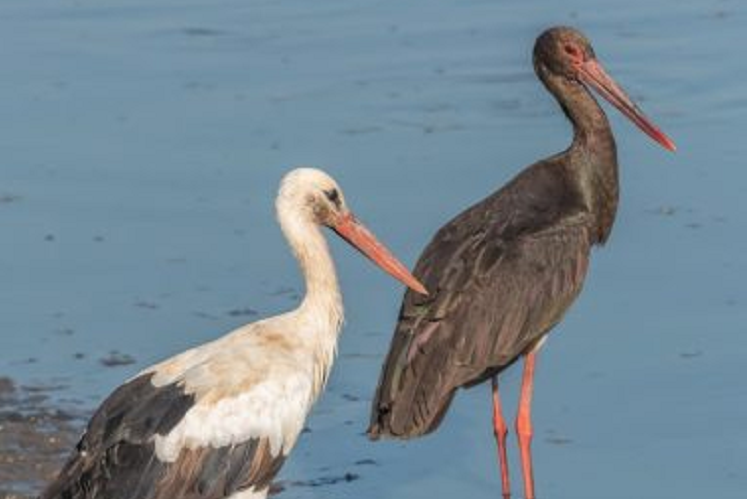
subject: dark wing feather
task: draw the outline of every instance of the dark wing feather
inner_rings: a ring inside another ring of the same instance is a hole
[[[184,449],[175,462],[167,467],[164,475],[154,487],[150,497],[157,499],[213,499],[226,498],[239,491],[251,488],[255,491],[266,490],[284,462],[284,454],[273,456],[268,440],[255,438],[241,444],[219,447],[203,447],[196,449]]]
[[[282,455],[272,456],[267,440],[254,439],[230,446],[193,449],[183,449],[174,463],[166,463],[159,460],[155,452],[153,436],[166,434],[177,425],[194,403],[194,396],[186,394],[177,384],[156,387],[150,382],[151,375],[142,375],[121,386],[110,395],[95,413],[78,445],[57,477],[41,495],[40,499],[215,499],[229,497],[234,492],[251,487],[260,490],[267,487],[285,459]]]
[[[532,346],[558,322],[580,291],[586,271],[592,239],[593,221],[573,181],[562,168],[549,162],[538,164],[522,173],[498,192],[465,211],[441,229],[427,247],[416,266],[414,274],[432,294],[425,296],[407,291],[373,404],[369,435],[373,438],[383,435],[406,438],[428,433],[438,426],[457,388],[478,383],[508,366]]]
[[[185,394],[177,385],[170,385],[156,388],[150,381],[151,375],[142,375],[117,388],[96,411],[79,443],[55,480],[43,492],[40,499],[87,499],[98,497],[113,499],[127,499],[131,497],[148,497],[145,487],[157,480],[163,471],[156,457],[150,438],[157,434],[165,434],[174,427],[193,404],[193,397]]]

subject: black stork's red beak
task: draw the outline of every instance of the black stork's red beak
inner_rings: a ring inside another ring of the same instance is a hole
[[[331,228],[340,236],[385,271],[416,292],[427,295],[427,290],[391,252],[381,243],[377,239],[353,214],[348,212],[340,217]]]
[[[644,132],[665,148],[671,151],[676,151],[676,146],[673,141],[656,126],[635,104],[615,81],[609,75],[598,61],[592,58],[583,62],[578,65],[579,73],[581,80],[592,87],[604,98],[618,109]]]

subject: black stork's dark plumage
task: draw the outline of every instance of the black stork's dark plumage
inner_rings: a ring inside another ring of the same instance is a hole
[[[406,292],[399,319],[373,403],[369,437],[417,437],[436,430],[457,389],[493,379],[494,426],[499,448],[504,496],[509,494],[505,449],[506,426],[501,415],[496,376],[522,356],[526,359],[516,426],[520,448],[526,497],[534,498],[529,442],[531,436],[530,407],[535,354],[548,332],[556,325],[581,291],[592,246],[603,244],[610,234],[618,204],[618,170],[615,141],[607,118],[587,88],[593,88],[652,138],[671,151],[676,145],[647,118],[601,67],[587,38],[575,29],[556,26],[539,35],[534,48],[534,65],[537,75],[557,100],[574,127],[573,144],[565,151],[531,165],[495,193],[463,212],[439,230],[418,261],[414,273],[431,293],[427,296]]]

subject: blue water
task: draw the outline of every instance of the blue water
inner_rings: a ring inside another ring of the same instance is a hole
[[[540,499],[740,498],[747,484],[747,389],[742,372],[747,361],[747,304],[746,166],[747,66],[743,63],[747,6],[739,0],[514,1],[434,0],[364,2],[360,0],[275,1],[5,0],[0,4],[0,149],[3,157],[0,169],[0,318],[0,373],[28,383],[65,384],[59,397],[93,408],[110,389],[144,366],[252,320],[293,307],[301,287],[298,272],[274,221],[273,200],[281,175],[295,165],[321,165],[338,179],[355,211],[405,261],[412,264],[434,230],[454,214],[498,187],[525,165],[567,146],[569,127],[531,72],[530,52],[536,34],[551,24],[573,24],[589,35],[602,62],[680,147],[676,155],[664,151],[611,110],[622,166],[622,204],[610,244],[595,254],[586,290],[540,354],[534,407],[536,483]],[[460,394],[438,434],[411,443],[368,443],[363,436],[371,396],[396,315],[402,288],[340,243],[332,243],[345,291],[348,322],[330,387],[309,420],[309,429],[280,475],[286,481],[355,473],[360,479],[330,487],[292,487],[280,497],[309,498],[500,497],[486,385]],[[109,369],[98,362],[114,350],[133,356],[137,363]],[[512,415],[519,371],[504,375],[505,401]],[[510,450],[516,497],[522,497],[514,439]]]

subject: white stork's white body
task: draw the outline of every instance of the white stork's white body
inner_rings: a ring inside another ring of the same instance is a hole
[[[175,462],[183,448],[194,448],[208,446],[221,447],[254,438],[267,438],[272,456],[289,453],[302,429],[307,414],[320,393],[332,365],[339,325],[332,325],[323,331],[316,329],[313,321],[294,312],[243,327],[214,342],[190,351],[147,370],[144,374],[153,373],[152,382],[156,387],[177,383],[189,394],[194,394],[197,402],[168,434],[155,437],[155,448],[158,458],[165,462]],[[278,333],[279,327],[294,325],[293,333],[287,334]],[[314,336],[324,334],[323,340]]]
[[[113,393],[97,411],[77,449],[55,482],[42,494],[42,499],[220,499],[263,499],[267,494],[271,481],[296,442],[311,407],[322,390],[330,372],[343,319],[343,307],[335,270],[320,224],[331,227],[394,276],[417,290],[425,290],[349,213],[335,181],[319,170],[298,168],[284,178],[277,200],[278,218],[283,231],[300,264],[306,283],[306,296],[297,310],[243,326],[212,342],[196,347],[148,368]]]

